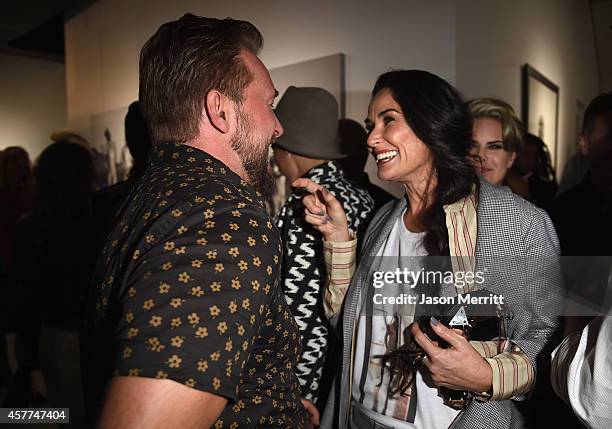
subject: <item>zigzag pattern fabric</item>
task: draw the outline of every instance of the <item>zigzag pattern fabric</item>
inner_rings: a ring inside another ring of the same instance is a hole
[[[323,289],[326,277],[322,238],[320,234],[304,220],[304,207],[301,201],[306,192],[296,188],[278,214],[276,222],[283,239],[283,258],[280,277],[285,296],[300,330],[302,341],[302,354],[296,369],[303,397],[314,402],[318,399],[325,360],[330,340],[328,326],[323,309]],[[374,202],[366,190],[346,179],[335,162],[329,161],[308,171],[304,176],[326,187],[342,204],[347,215],[351,233],[363,233],[373,214]]]

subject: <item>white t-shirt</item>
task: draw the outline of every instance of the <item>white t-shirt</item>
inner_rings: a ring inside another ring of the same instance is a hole
[[[403,317],[396,321],[397,325],[393,326],[393,315],[387,310],[378,315],[374,309],[371,319],[371,326],[368,326],[368,315],[360,314],[358,318],[353,373],[353,385],[352,394],[353,400],[361,405],[361,409],[371,418],[382,424],[396,428],[439,429],[448,428],[459,412],[445,405],[435,386],[428,386],[418,372],[415,384],[416,400],[397,394],[391,397],[387,391],[389,371],[385,368],[383,383],[379,386],[381,379],[381,357],[391,348],[396,348],[397,344],[384,344],[390,337],[389,332],[404,332],[413,321],[412,317]],[[402,214],[396,221],[386,241],[376,257],[384,258],[382,264],[391,265],[386,269],[393,270],[398,264],[401,257],[413,256],[417,257],[428,255],[421,243],[426,233],[413,233],[405,227]],[[402,258],[403,264],[414,265],[410,267],[399,267],[417,271],[421,268],[418,264],[418,258]],[[368,330],[371,336],[368,356],[365,356]],[[364,372],[364,362],[367,358],[368,365]],[[393,335],[392,338],[401,338],[401,335]],[[395,267],[390,266],[394,263]]]

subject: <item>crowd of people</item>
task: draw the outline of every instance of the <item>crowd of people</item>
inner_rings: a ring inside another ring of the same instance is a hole
[[[323,88],[290,86],[275,106],[278,92],[258,54],[264,42],[261,33],[250,22],[188,15],[161,26],[140,51],[139,101],[130,104],[125,120],[125,138],[134,162],[128,180],[96,190],[96,168],[86,140],[62,133],[32,162],[23,147],[8,147],[0,151],[0,281],[4,298],[1,302],[0,400],[5,407],[70,407],[70,426],[78,428],[254,428],[525,428],[547,426],[607,428],[612,424],[612,369],[610,293],[586,281],[576,266],[569,280],[561,256],[594,257],[604,277],[596,285],[612,283],[612,93],[599,94],[586,109],[577,155],[567,163],[560,186],[545,141],[527,132],[508,102],[493,98],[463,99],[458,90],[437,75],[419,69],[383,72],[374,83],[364,127],[351,119],[340,119],[337,99]],[[265,206],[275,187],[272,162],[293,188],[274,219]],[[394,272],[450,273],[434,282],[387,280],[383,289],[371,279]],[[364,169],[368,156],[374,158],[378,180],[400,184],[405,194],[397,199],[371,182]],[[599,314],[567,314],[567,293],[598,304]],[[487,293],[488,310],[473,305],[445,306],[438,302],[466,302]]]

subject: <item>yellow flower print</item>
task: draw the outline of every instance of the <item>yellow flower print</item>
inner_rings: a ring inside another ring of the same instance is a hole
[[[192,287],[191,292],[192,295],[198,297],[200,297],[204,295],[204,292],[200,286],[196,286],[198,287]]]
[[[136,293],[136,289],[134,287],[130,287],[128,291],[128,295],[131,299],[132,298],[134,297]]]
[[[207,220],[204,225],[206,229],[211,229],[215,227],[215,222],[211,220]]]
[[[226,342],[225,346],[225,350],[229,352],[231,352],[233,348],[233,343],[231,339],[228,339]]]
[[[191,264],[193,268],[200,268],[202,266],[203,262],[202,260],[192,260]]]
[[[165,345],[161,344],[158,338],[156,337],[152,337],[147,340],[148,345],[149,344],[152,351],[159,352],[165,348]]]
[[[215,282],[217,281],[210,283],[210,289],[214,292],[218,292],[221,290],[221,286],[222,286],[220,282]]]
[[[162,269],[163,271],[167,271],[171,269],[172,268],[172,264],[171,262],[167,262],[163,264],[162,265]]]
[[[256,240],[251,236],[250,235],[247,239],[247,242],[250,247],[252,247],[256,245]]]
[[[184,233],[188,230],[188,228],[184,226],[180,226],[177,230],[177,233],[180,235]]]
[[[215,213],[214,210],[209,208],[204,211],[204,219],[211,219],[213,218]]]
[[[200,321],[200,320],[199,316],[195,313],[190,313],[192,314],[188,315],[188,321],[190,325],[195,325],[199,323]]]
[[[236,276],[231,282],[231,287],[236,290],[240,290],[241,286],[241,284],[238,278]]]
[[[199,246],[200,245],[204,246],[208,244],[208,243],[207,239],[202,237],[202,238],[197,239],[196,242]]]
[[[245,332],[245,329],[243,325],[241,324],[239,324],[237,328],[237,331],[240,336],[243,336]]]
[[[217,328],[221,336],[223,334],[228,330],[227,323],[223,321],[218,324]]]
[[[267,244],[269,240],[266,234],[262,234],[261,237],[263,242]]]
[[[172,319],[170,324],[172,328],[177,328],[181,326],[182,325],[182,321],[180,317],[176,317]]]
[[[138,259],[138,258],[140,255],[140,250],[138,249],[136,249],[133,253],[132,259],[134,260]]]
[[[124,359],[125,359],[129,358],[133,350],[131,347],[128,346],[124,348],[123,351],[122,355]]]
[[[238,231],[240,228],[238,224],[236,223],[230,223],[229,225],[230,229],[234,231]]]
[[[241,209],[245,207],[246,207],[246,204],[244,202],[240,202],[237,204],[237,208]]]
[[[203,338],[208,336],[208,329],[205,327],[198,327],[198,328],[195,333],[195,336],[198,338]]]
[[[213,318],[217,317],[220,313],[220,310],[218,306],[216,305],[214,305],[209,308],[210,313]]]
[[[257,395],[256,395],[252,398],[252,402],[255,404],[260,404],[262,403],[262,399],[261,396]]]
[[[174,209],[171,211],[171,215],[174,217],[178,217],[177,218],[181,216],[182,215],[182,211],[179,209]]]
[[[267,228],[271,230],[272,228],[272,223],[268,220],[266,224]]]
[[[214,389],[217,390],[221,387],[221,381],[218,377],[214,377],[213,379],[213,383],[212,384]]]
[[[178,281],[184,283],[188,283],[191,278],[189,274],[187,272],[183,272],[178,275]]]
[[[257,267],[260,267],[261,265],[261,260],[260,258],[256,256],[257,257],[253,257],[253,265]]]
[[[224,242],[228,242],[231,241],[232,237],[231,235],[227,233],[223,233],[221,236]]]
[[[154,303],[153,299],[148,299],[143,303],[143,307],[142,308],[147,311],[148,311],[154,307]]]
[[[184,254],[185,254],[186,250],[186,247],[184,246],[182,246],[178,248],[177,247],[174,253],[177,255]]]
[[[182,360],[179,356],[175,355],[172,355],[167,361],[168,366],[171,368],[179,368],[182,361]]]
[[[185,337],[178,336],[176,336],[171,338],[171,345],[174,347],[181,347],[184,341],[184,339]]]
[[[146,243],[150,244],[154,242],[155,240],[155,236],[152,234],[147,234],[145,237],[145,239]]]
[[[206,199],[200,196],[196,196],[194,199],[194,202],[198,204],[203,203],[205,200]]]
[[[241,217],[241,212],[238,210],[234,210],[231,212],[232,216],[237,217]]]
[[[175,297],[171,300],[170,304],[173,308],[177,308],[181,306],[184,301],[183,299]]]
[[[242,260],[238,263],[238,266],[242,273],[248,269],[248,263],[246,261]]]
[[[200,359],[198,362],[197,367],[198,371],[202,372],[206,372],[206,371],[208,368],[208,363],[206,360]]]
[[[259,226],[257,221],[253,219],[250,219],[249,221],[249,225],[253,227],[254,227],[254,228]]]
[[[214,352],[210,354],[210,359],[213,361],[217,361],[219,360],[221,355],[220,354],[219,352]]]
[[[208,259],[216,259],[217,255],[217,251],[215,250],[211,250],[207,252],[206,255]]]
[[[271,266],[269,264],[266,269],[266,271],[268,275],[272,275],[272,271],[273,271]]]
[[[185,383],[186,386],[193,388],[195,387],[196,382],[193,378],[189,378]]]
[[[164,282],[161,282],[159,288],[159,293],[162,294],[168,293],[170,289],[170,285]]]
[[[231,314],[235,314],[237,310],[237,306],[238,307],[235,300],[231,300],[228,306],[229,309]]]
[[[139,331],[139,329],[137,328],[130,328],[127,335],[129,339],[133,338],[138,335]]]
[[[223,263],[218,263],[216,264],[215,265],[215,272],[220,273],[224,270],[224,266]]]
[[[127,323],[131,323],[134,319],[134,315],[131,311],[126,313],[125,319]]]
[[[258,280],[254,280],[251,282],[253,291],[256,292],[259,290],[260,286],[260,284]]]
[[[164,246],[164,250],[167,251],[172,251],[175,247],[175,243],[173,242],[165,242]]]
[[[161,370],[158,370],[155,377],[157,379],[167,379],[169,374]]]
[[[233,257],[237,257],[240,253],[238,247],[231,247],[228,252],[229,255]]]
[[[142,371],[141,369],[130,369],[128,372],[128,376],[139,376]]]

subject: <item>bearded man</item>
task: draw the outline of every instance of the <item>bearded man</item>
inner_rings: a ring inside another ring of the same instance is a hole
[[[101,411],[99,427],[105,428],[304,427],[306,416],[294,370],[300,352],[299,333],[276,278],[281,256],[280,235],[265,211],[263,200],[273,185],[267,149],[284,132],[272,109],[277,92],[264,65],[256,56],[262,44],[262,36],[252,24],[243,21],[197,17],[189,14],[176,21],[163,24],[142,49],[140,60],[140,104],[149,126],[153,147],[148,167],[126,197],[98,261],[85,337],[89,403]]]

